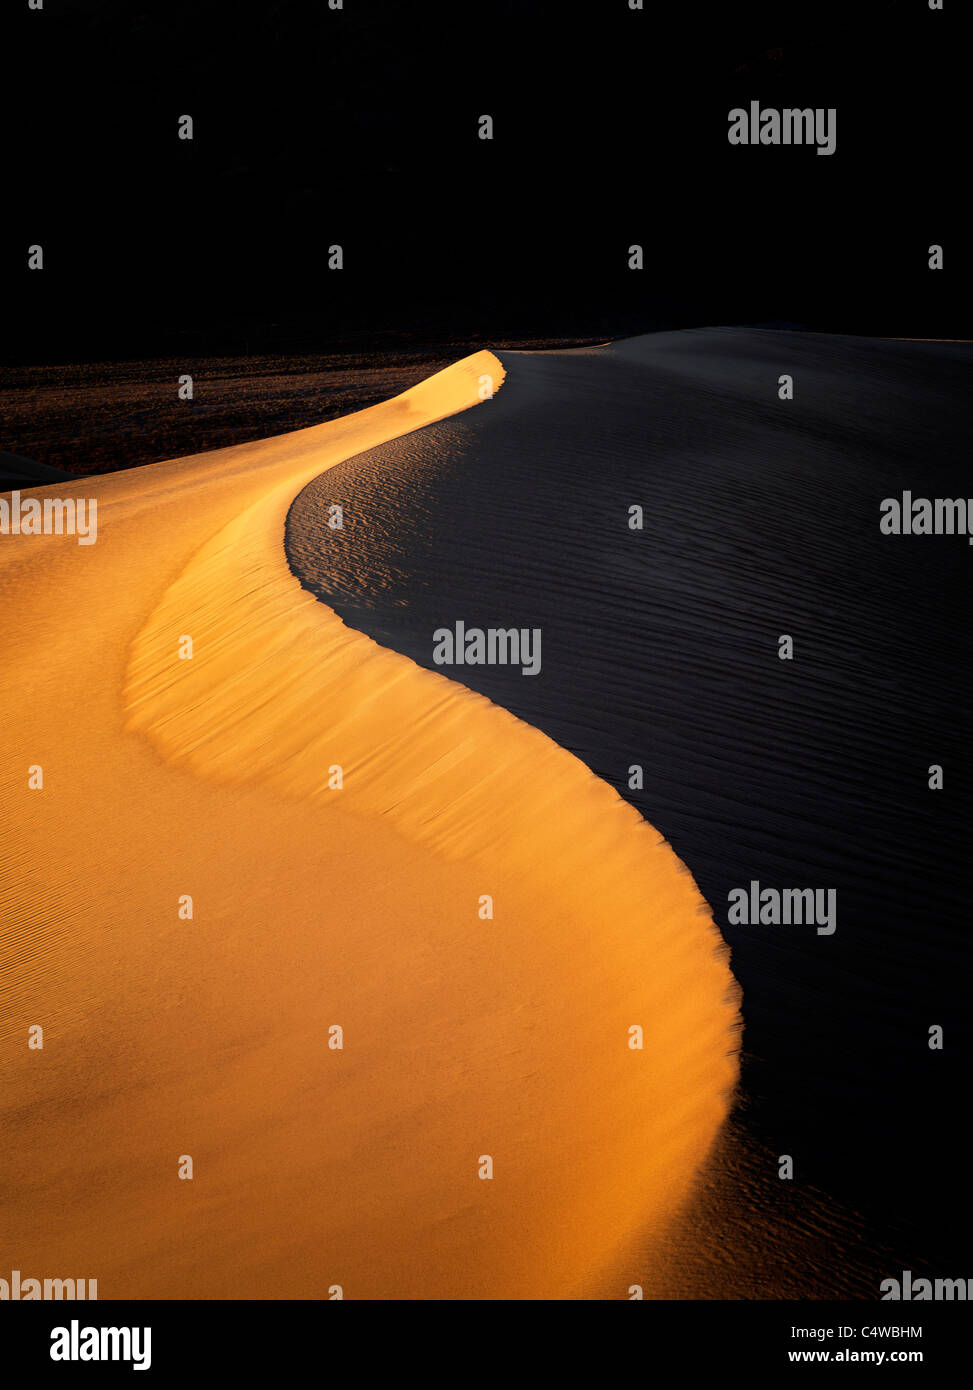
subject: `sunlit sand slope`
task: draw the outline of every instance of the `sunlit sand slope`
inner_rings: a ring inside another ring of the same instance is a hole
[[[17,642],[0,678],[6,719],[0,797],[4,952],[11,966],[1,995],[4,1260],[36,1275],[98,1277],[103,1297],[325,1297],[339,1284],[347,1297],[557,1297],[626,1292],[630,1251],[670,1223],[721,1125],[736,1074],[735,990],[720,940],[692,878],[660,836],[576,759],[502,709],[351,630],[297,584],[282,551],[286,510],[304,483],[336,462],[479,402],[482,378],[503,381],[498,360],[481,352],[391,402],[308,431],[91,482],[101,506],[98,544],[84,550],[66,538],[5,537],[0,549],[1,596]],[[27,1049],[28,1026],[45,1025],[44,1051]],[[44,791],[28,790],[30,765],[44,765]],[[180,1155],[194,1157],[194,1180],[178,1180]],[[179,918],[181,896],[192,895],[193,920]],[[628,1046],[633,1025],[645,1031],[642,1050]],[[328,1047],[333,1026],[343,1029],[343,1049]],[[479,915],[483,894],[493,899],[493,919]]]

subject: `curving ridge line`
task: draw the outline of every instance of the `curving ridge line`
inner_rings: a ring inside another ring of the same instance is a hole
[[[358,1101],[373,1131],[404,1107],[427,1142],[421,1160],[403,1175],[398,1147],[374,1157],[365,1195],[391,1231],[409,1231],[412,1288],[420,1296],[540,1297],[585,1287],[639,1238],[667,1226],[685,1199],[727,1112],[736,1077],[739,1018],[726,949],[691,875],[658,833],[578,760],[540,732],[465,688],[354,631],[303,589],[287,565],[282,542],[287,511],[301,486],[346,457],[479,402],[480,377],[503,381],[503,368],[491,353],[477,353],[386,404],[315,429],[314,450],[285,451],[266,473],[266,490],[197,551],[170,585],[131,645],[125,691],[127,728],[147,737],[165,762],[203,779],[240,787],[258,786],[305,804],[309,833],[326,837],[335,818],[352,817],[365,838],[377,820],[464,873],[466,931],[414,988],[409,1012],[424,1040],[424,1064],[403,1080],[392,1107],[380,1072],[389,1062],[381,1048],[358,1079]],[[496,1183],[470,1183],[469,1202],[440,1211],[436,1194],[452,1188],[457,1154],[495,1157]],[[314,1157],[335,1191],[362,1154],[331,1152],[324,1138]],[[386,923],[359,922],[357,931],[384,934],[388,952],[426,950],[424,941],[399,942]],[[430,920],[444,914],[443,891],[434,879],[416,887],[428,893]],[[476,915],[480,893],[494,896],[496,917],[485,923]],[[379,996],[365,1015],[381,1036],[386,1002]],[[641,1051],[627,1045],[633,1024],[645,1033]],[[193,660],[178,659],[183,636],[193,637]],[[329,788],[329,768],[342,767],[343,789]],[[382,1293],[401,1294],[390,1267]]]

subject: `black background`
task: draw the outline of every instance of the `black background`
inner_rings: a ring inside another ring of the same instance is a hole
[[[132,1363],[51,1363],[52,1329],[78,1319],[80,1325],[152,1327],[152,1361],[144,1383],[178,1383],[190,1368],[201,1373],[218,1370],[226,1381],[300,1371],[320,1375],[347,1361],[367,1374],[397,1377],[404,1367],[455,1365],[455,1357],[429,1350],[443,1334],[438,1308],[430,1325],[414,1307],[406,1313],[394,1307],[290,1302],[220,1302],[174,1303],[113,1301],[94,1305],[26,1303],[9,1322],[6,1350],[29,1383],[102,1379],[115,1373],[131,1380]],[[788,1304],[654,1304],[645,1300],[619,1317],[604,1310],[593,1312],[590,1327],[579,1323],[575,1304],[571,1309],[501,1304],[505,1327],[541,1335],[545,1362],[553,1376],[569,1375],[590,1360],[603,1365],[603,1337],[610,1335],[615,1359],[685,1367],[688,1372],[765,1369],[777,1376],[788,1370],[791,1351],[885,1351],[886,1361],[876,1374],[889,1373],[889,1353],[922,1353],[922,1368],[936,1368],[943,1375],[961,1363],[968,1341],[966,1308],[938,1303],[831,1304],[826,1309]],[[485,1310],[452,1306],[448,1318],[462,1339],[475,1338],[476,1354],[471,1384],[491,1384],[509,1372],[512,1357],[508,1341],[483,1334],[496,1328],[494,1306]],[[921,1329],[920,1335],[886,1339],[871,1332],[873,1328]],[[793,1333],[794,1328],[831,1329],[834,1335],[819,1339]],[[839,1339],[837,1330],[851,1326],[855,1337]],[[918,1367],[901,1372],[910,1381]]]
[[[254,6],[210,0],[49,0],[39,12],[9,6],[3,105],[7,207],[2,226],[3,353],[8,363],[251,350],[320,350],[404,335],[420,341],[528,336],[593,337],[712,322],[776,322],[863,333],[966,337],[970,330],[963,151],[966,80],[958,3],[930,12],[926,0],[796,0],[706,7],[653,1],[633,13],[625,0],[497,0],[481,6],[425,0],[345,0],[344,11],[329,11],[325,0],[285,0]],[[838,143],[831,158],[807,148],[730,147],[726,112],[753,99],[770,106],[836,106]],[[44,273],[27,271],[27,246],[44,245]],[[945,246],[946,270],[927,270],[929,244]],[[645,246],[646,270],[627,270],[628,246]],[[326,249],[341,243],[347,268],[329,273]],[[478,117],[494,116],[494,142],[477,139]],[[194,116],[194,141],[176,138],[181,114]]]

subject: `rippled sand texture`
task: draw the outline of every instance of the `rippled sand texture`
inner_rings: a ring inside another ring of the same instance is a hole
[[[449,672],[572,752],[662,832],[691,870],[733,951],[733,970],[742,987],[745,1034],[733,1143],[722,1142],[675,1263],[659,1281],[668,1294],[727,1297],[874,1297],[889,1272],[909,1268],[940,1276],[966,1262],[971,1235],[957,1183],[943,1180],[942,1157],[965,1143],[956,1097],[969,1089],[969,827],[973,818],[973,724],[967,715],[973,658],[973,551],[965,536],[886,536],[879,531],[880,500],[908,488],[927,497],[968,497],[973,347],[728,327],[655,334],[594,350],[499,354],[510,375],[491,407],[450,419],[344,464],[304,490],[288,516],[287,553],[302,582],[353,627],[432,670],[432,631],[442,622],[540,628],[544,669],[529,680],[507,665],[465,667]],[[826,885],[838,894],[838,931],[727,922],[728,893],[757,878],[763,885]],[[327,507],[339,501],[347,512],[344,532],[326,532]],[[928,790],[929,764],[946,768],[945,791]],[[778,660],[778,635],[794,636],[795,660]],[[795,399],[779,400],[779,374],[793,374]],[[932,1023],[945,1027],[944,1051],[926,1046]],[[779,1180],[779,1155],[794,1157],[794,1181]],[[628,529],[632,504],[644,508],[644,530]],[[644,767],[644,786],[632,788],[630,765]],[[645,1262],[659,1277],[657,1250]]]
[[[488,700],[353,631],[298,584],[283,553],[289,504],[309,480],[341,460],[478,403],[482,377],[504,378],[497,358],[480,352],[392,401],[306,431],[86,482],[100,504],[98,545],[83,549],[68,538],[3,538],[0,587],[10,637],[0,683],[5,711],[0,798],[5,979],[1,1001],[3,1260],[28,1274],[98,1277],[102,1297],[326,1297],[335,1284],[349,1297],[625,1297],[634,1257],[671,1225],[723,1123],[736,1076],[737,996],[720,937],[690,875],[663,839],[574,756]],[[44,1051],[27,1050],[27,1027],[45,1026]],[[27,767],[44,765],[44,791],[28,791]],[[182,1154],[194,1157],[194,1181],[176,1178]],[[495,900],[493,921],[477,915],[482,894]],[[344,1050],[328,1048],[331,1026],[344,1028]],[[628,1047],[631,1026],[644,1028],[644,1049]],[[482,1155],[493,1158],[493,1180],[477,1177]],[[184,894],[193,896],[193,921],[177,915]],[[332,766],[343,768],[343,790],[328,788]],[[192,661],[177,656],[184,636],[194,640]],[[381,533],[361,540],[381,552]]]

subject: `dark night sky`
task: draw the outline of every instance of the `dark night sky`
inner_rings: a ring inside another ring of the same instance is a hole
[[[240,349],[244,337],[259,348],[319,349],[388,332],[420,338],[615,334],[699,322],[781,321],[846,331],[965,336],[971,331],[957,135],[963,124],[959,4],[931,13],[925,0],[849,0],[702,7],[648,0],[644,12],[630,12],[626,0],[568,4],[505,0],[482,6],[394,0],[349,0],[335,13],[321,0],[282,0],[256,7],[201,0],[134,5],[123,0],[50,0],[35,14],[25,4],[8,39],[4,121],[7,147],[2,273],[7,361]],[[838,107],[838,150],[830,159],[805,149],[735,149],[727,144],[727,110],[755,98],[765,105]],[[937,276],[926,269],[926,247],[936,240],[946,246],[946,270]],[[627,271],[626,248],[636,240],[646,247],[646,271]],[[26,271],[26,248],[37,241],[46,248],[43,274]],[[346,270],[328,272],[325,253],[332,241],[345,247]],[[477,118],[488,111],[497,121],[493,144],[476,139]],[[187,112],[196,120],[192,145],[176,139],[177,117]]]

